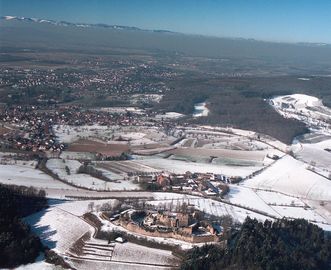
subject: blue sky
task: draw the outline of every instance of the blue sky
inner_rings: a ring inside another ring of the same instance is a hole
[[[117,24],[139,27],[149,29],[164,29],[187,33],[227,37],[234,37],[253,38],[263,40],[294,42],[300,41],[305,42],[324,42],[331,43],[331,0],[199,0],[87,0],[0,0],[0,15],[12,15],[60,20],[66,20],[72,22],[100,23]]]

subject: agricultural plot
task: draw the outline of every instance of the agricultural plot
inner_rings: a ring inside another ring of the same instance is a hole
[[[280,215],[276,212],[260,197],[252,189],[239,186],[231,185],[229,195],[228,193],[227,198],[230,202],[240,206],[248,207],[271,215],[276,217],[280,217]]]
[[[135,162],[135,161],[130,160],[128,161],[110,161],[96,162],[96,166],[99,168],[102,168],[111,172],[113,172],[119,174],[126,174],[133,173],[131,174],[142,173],[156,173],[161,171],[149,166]]]
[[[138,245],[131,243],[126,243],[122,244],[116,244],[112,256],[112,261],[125,262],[139,263],[146,264],[154,264],[157,266],[164,266],[168,265],[169,266],[176,265],[179,261],[172,255],[171,251],[157,249],[145,247],[140,245]]]
[[[325,218],[318,213],[315,209],[310,207],[300,199],[284,195],[276,192],[266,191],[256,191],[252,189],[240,186],[231,186],[229,195],[227,196],[230,202],[235,203],[236,205],[248,207],[268,214],[280,218],[284,217],[289,218],[303,218],[312,222],[314,222],[318,225],[329,226],[328,230],[330,230],[331,226]]]
[[[128,180],[123,180],[123,178],[117,179],[111,179],[111,181],[105,181],[91,176],[87,174],[81,173],[78,174],[77,172],[79,168],[82,164],[75,160],[49,159],[46,165],[53,173],[57,175],[62,179],[73,185],[94,190],[109,190],[107,191],[116,190],[138,190],[139,186]],[[118,175],[108,173],[108,177],[115,177]]]
[[[89,126],[85,125],[86,126],[80,126],[58,125],[53,125],[53,130],[59,141],[65,143],[71,143],[78,140],[79,139],[91,137],[96,136],[98,136],[107,130],[107,126],[93,125]]]
[[[188,136],[199,137],[196,139],[187,139],[190,140],[195,140],[196,142],[194,146],[198,148],[211,149],[228,149],[232,150],[253,151],[260,151],[270,149],[270,146],[262,142],[247,138],[233,134],[219,133],[214,133],[209,135],[205,134],[198,133],[196,136],[195,133],[192,133]],[[186,147],[190,146],[182,145]]]
[[[108,156],[118,156],[122,154],[123,152],[127,152],[129,149],[128,145],[125,143],[106,143],[94,140],[82,139],[80,139],[70,144],[68,148],[68,151],[75,152],[99,153]]]
[[[74,254],[75,258],[77,257],[82,260],[87,260],[104,261],[106,262],[111,260],[113,255],[115,245],[117,244],[113,243],[108,243],[108,241],[95,239],[94,240],[93,238],[86,241],[82,241],[82,245],[80,248],[79,254]],[[71,252],[67,254],[70,256]]]
[[[188,171],[194,172],[207,173],[223,174],[229,176],[236,176],[245,177],[258,170],[262,168],[262,166],[230,166],[222,164],[214,164],[198,162],[194,162],[188,161],[168,159],[155,156],[151,157],[141,157],[132,161],[141,164],[154,168],[158,170],[165,171],[173,173],[182,174]]]
[[[277,192],[270,191],[256,190],[256,193],[263,201],[269,205],[282,206],[299,206],[304,207],[305,203],[300,199],[292,196],[288,196]]]
[[[176,137],[170,134],[166,134],[163,128],[140,126],[112,126],[110,127],[97,125],[85,126],[80,126],[56,125],[53,129],[59,141],[66,143],[72,143],[80,139],[89,140],[93,140],[105,144],[121,144],[119,143],[128,144],[129,141],[131,146],[158,143],[163,143],[168,144],[177,139]]]
[[[172,268],[167,267],[152,265],[142,264],[138,264],[121,262],[117,262],[109,261],[109,262],[90,260],[71,259],[71,263],[76,269],[85,270],[97,269],[104,270],[109,270],[107,269],[116,270],[167,270]]]
[[[317,133],[313,138],[310,137],[309,139],[305,138],[303,140],[304,143],[296,143],[299,144],[296,148],[294,145],[294,152],[296,158],[305,162],[313,166],[321,169],[326,171],[326,177],[331,171],[331,153],[327,150],[331,148],[331,140],[329,136],[322,135]]]
[[[306,199],[331,201],[331,181],[307,169],[307,164],[297,160],[290,156],[286,156],[272,164],[268,169],[267,169],[260,174],[250,179],[244,181],[242,185],[254,188],[280,192],[284,194]]]
[[[301,207],[296,207],[278,206],[272,206],[273,209],[282,216],[284,217],[291,218],[303,218],[309,221],[319,223],[327,223],[327,221],[321,216],[313,210],[312,209],[308,209]],[[331,227],[330,223],[328,225]]]
[[[119,202],[115,199],[104,199],[100,200],[87,200],[71,201],[67,201],[60,203],[59,204],[57,200],[50,200],[48,204],[53,205],[57,208],[76,216],[81,216],[90,211],[93,210],[99,209],[103,204],[108,204],[112,206],[116,205]],[[92,208],[94,209],[90,209],[90,206],[92,202],[93,207]]]
[[[60,253],[64,253],[69,249],[71,245],[90,229],[90,226],[80,218],[68,212],[56,207],[56,205],[54,205],[45,210],[39,212],[30,216],[25,219],[28,224],[31,225],[32,229],[41,239],[44,245],[48,246],[50,248],[55,250]]]
[[[96,155],[90,152],[78,152],[68,151],[64,151],[60,154],[60,158],[65,159],[82,160],[94,160],[96,159]]]
[[[211,149],[191,148],[177,148],[166,153],[185,156],[208,157],[225,157],[230,159],[241,160],[247,160],[257,162],[262,162],[266,156],[267,152],[261,151],[241,151],[237,150],[217,149]]]
[[[159,120],[166,119],[168,120],[181,118],[182,117],[186,115],[180,113],[174,112],[167,112],[163,114],[159,114],[155,115],[155,119]]]
[[[39,170],[34,168],[33,162],[29,162],[23,165],[23,163],[15,165],[10,164],[6,165],[0,165],[0,182],[4,184],[14,185],[18,185],[27,186],[27,187],[32,186],[36,188],[49,189],[55,188],[58,189],[74,189],[72,187],[52,178],[52,177],[46,174]]]

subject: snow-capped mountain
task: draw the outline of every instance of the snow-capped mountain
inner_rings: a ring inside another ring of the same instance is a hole
[[[5,20],[10,21],[8,20],[21,21],[28,22],[41,23],[54,25],[61,26],[65,26],[80,27],[85,28],[94,27],[107,28],[119,30],[126,30],[143,31],[147,31],[163,33],[175,33],[167,30],[150,30],[142,29],[137,27],[118,25],[111,25],[99,23],[98,24],[78,23],[73,23],[65,21],[59,21],[43,19],[35,18],[24,17],[12,16],[1,16],[0,20]]]

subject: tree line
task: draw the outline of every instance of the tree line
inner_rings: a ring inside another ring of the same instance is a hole
[[[0,185],[0,196],[1,200],[0,207],[0,268],[12,268],[19,265],[34,262],[36,258],[43,249],[40,239],[32,233],[29,226],[23,222],[22,218],[41,210],[47,206],[47,202],[44,190],[37,190],[31,187]]]
[[[290,220],[284,219],[274,221],[274,222],[267,220],[263,223],[248,217],[239,230],[233,230],[230,234],[227,241],[227,245],[225,249],[215,245],[206,245],[202,247],[197,247],[188,252],[182,265],[180,270],[199,270],[234,269],[262,270],[266,269],[271,270],[299,270],[303,269],[308,270],[325,270],[330,269],[331,264],[331,238],[321,228],[303,219]]]

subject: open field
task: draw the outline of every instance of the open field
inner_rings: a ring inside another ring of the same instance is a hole
[[[170,251],[155,249],[142,246],[131,243],[126,243],[122,244],[116,244],[113,253],[112,260],[122,262],[142,263],[155,264],[159,266],[164,265],[174,265],[178,260],[172,255]]]
[[[216,158],[223,157],[231,159],[240,160],[246,160],[259,163],[262,163],[267,153],[266,151],[242,151],[238,150],[218,149],[213,149],[193,148],[179,148],[165,152],[171,154],[175,155],[199,157],[214,157]]]
[[[331,152],[327,150],[331,149],[331,141],[330,137],[320,134],[312,133],[317,135],[312,138],[310,137],[309,139],[305,138],[299,141],[295,144],[292,147],[296,158],[303,161],[312,166],[324,171],[323,173],[326,177],[330,177],[331,173]]]
[[[68,250],[73,243],[77,240],[85,233],[90,230],[90,226],[81,219],[75,215],[71,213],[58,208],[54,205],[45,210],[37,213],[30,216],[25,219],[28,224],[32,226],[32,230],[39,236],[44,244],[52,249],[56,250],[62,254]]]
[[[68,151],[77,152],[85,152],[96,153],[100,153],[107,156],[118,156],[122,154],[123,152],[127,152],[129,149],[128,145],[124,143],[116,143],[118,144],[112,143],[110,144],[92,140],[84,139],[80,139],[70,144],[68,148]]]
[[[19,267],[15,268],[15,270],[57,270],[57,267],[55,265],[47,263],[44,261],[39,261],[41,262],[30,263],[32,264],[23,265]]]
[[[4,184],[15,185],[32,186],[36,188],[51,189],[55,188],[56,189],[74,189],[74,188],[59,181],[54,179],[48,175],[35,168],[28,165],[0,165],[0,182]]]
[[[123,180],[123,177],[118,175],[115,173],[105,172],[105,175],[111,179],[108,181],[102,180],[83,173],[76,173],[82,164],[79,161],[75,160],[49,159],[46,165],[53,173],[57,175],[63,180],[78,187],[87,188],[93,190],[101,190],[105,191],[116,190],[138,190],[139,186],[128,180]]]
[[[223,174],[229,176],[239,176],[244,177],[262,168],[263,167],[257,166],[229,166],[222,164],[213,164],[194,162],[185,161],[168,159],[157,157],[140,157],[139,159],[135,159],[134,162],[148,166],[162,171],[162,170],[167,171],[173,173],[184,173],[188,171],[206,173],[211,172],[209,173]]]
[[[285,195],[278,192],[270,191],[259,190],[255,190],[256,194],[267,204],[269,205],[290,206],[299,206],[304,207],[306,204],[300,199],[296,197],[290,196]]]
[[[66,151],[62,151],[61,155],[60,153],[60,158],[65,159],[82,160],[95,160],[96,158],[96,154],[88,152],[78,152]]]
[[[331,201],[331,181],[307,169],[307,164],[300,161],[296,160],[290,156],[286,156],[277,161],[266,170],[260,174],[243,182],[242,185],[254,188],[276,191],[286,194],[306,199]]]
[[[131,146],[136,146],[148,144],[160,143],[169,144],[177,138],[173,136],[166,134],[164,129],[162,128],[146,126],[100,126],[102,125],[80,126],[58,125],[53,127],[53,129],[59,141],[66,143],[72,143],[80,139],[87,139],[109,144],[128,144],[129,141]]]
[[[130,263],[120,262],[114,262],[110,261],[108,262],[104,262],[88,260],[78,260],[72,259],[71,261],[74,267],[81,270],[87,270],[96,269],[105,270],[109,269],[116,270],[146,270],[144,269],[151,270],[163,270],[170,269],[172,268],[153,265],[141,264]]]
[[[160,170],[158,170],[152,167],[142,164],[138,163],[133,160],[129,160],[127,161],[110,161],[96,162],[96,166],[102,168],[111,172],[122,174],[135,173],[145,173],[145,172],[149,173],[153,173],[160,172]]]

